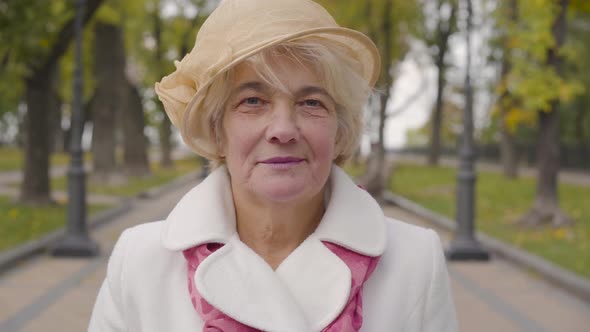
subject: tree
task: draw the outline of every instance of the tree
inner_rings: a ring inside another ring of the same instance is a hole
[[[367,190],[376,198],[380,199],[390,171],[386,165],[384,141],[385,137],[385,124],[388,117],[392,112],[388,108],[388,104],[391,99],[391,91],[395,78],[395,68],[405,57],[409,49],[410,35],[417,33],[417,24],[419,16],[418,4],[414,1],[375,0],[371,1],[330,1],[319,1],[333,14],[341,25],[354,28],[364,32],[376,43],[382,60],[380,77],[375,87],[380,92],[372,96],[369,108],[375,107],[374,115],[377,119],[377,141],[372,144],[374,148],[369,159],[367,173],[362,181]]]
[[[107,183],[114,181],[117,176],[116,147],[116,119],[125,107],[125,94],[127,86],[124,74],[125,70],[125,55],[123,45],[121,28],[113,24],[98,21],[94,25],[95,37],[94,35],[95,45],[94,55],[96,86],[91,107],[92,111],[93,132],[92,139],[93,170],[92,179],[98,182]]]
[[[510,32],[515,29],[517,24],[518,5],[517,0],[509,0],[511,1],[499,3],[497,19],[501,37],[501,77],[499,85],[497,89],[499,94],[496,108],[499,116],[501,139],[501,143],[500,147],[502,167],[504,175],[509,178],[516,178],[518,173],[518,164],[516,145],[516,139],[514,133],[521,121],[510,121],[510,119],[521,119],[518,115],[524,113],[519,108],[519,103],[510,92],[507,88],[506,81],[511,70],[511,45]]]
[[[559,207],[557,187],[557,179],[560,166],[559,124],[561,96],[551,93],[538,108],[537,112],[538,116],[539,135],[537,142],[537,165],[538,171],[536,196],[532,207],[519,222],[526,225],[536,226],[548,223],[554,226],[563,226],[573,222]],[[560,0],[556,3],[547,2],[547,9],[553,12],[546,12],[546,17],[550,17],[547,40],[550,41],[539,51],[544,52],[545,75],[549,75],[544,82],[554,88],[564,89],[568,87],[562,76],[562,67],[563,59],[560,53],[565,41],[567,29],[567,11],[570,0]]]
[[[590,72],[587,70],[590,66],[590,3],[583,1],[572,1],[572,8],[574,12],[571,16],[571,24],[568,24],[568,40],[566,53],[570,54],[571,61],[567,61],[564,65],[564,75],[567,77],[578,79],[581,85],[586,87],[590,86]],[[574,146],[578,148],[581,154],[579,158],[587,158],[590,151],[590,91],[587,87],[585,91],[577,95],[569,105],[564,105],[565,109],[561,116],[562,119],[560,129],[562,143],[570,146]]]
[[[147,151],[147,140],[144,134],[145,123],[142,98],[138,87],[128,80],[126,80],[125,94],[126,94],[125,102],[126,107],[121,111],[122,119],[121,123],[123,136],[123,163],[126,175],[145,176],[150,173],[149,161]]]
[[[49,168],[49,143],[48,118],[49,112],[44,111],[51,102],[51,79],[57,69],[57,65],[60,58],[66,51],[74,35],[74,18],[70,18],[61,27],[47,51],[27,59],[28,72],[25,79],[25,97],[27,108],[25,123],[26,144],[25,146],[24,177],[21,187],[20,201],[27,203],[46,204],[52,202],[50,195]],[[103,2],[102,0],[88,0],[83,21],[85,25]]]
[[[163,114],[159,130],[161,159],[160,162],[162,167],[169,168],[173,165],[171,156],[172,152],[172,148],[171,135],[172,131],[171,126],[171,122],[160,103],[157,103],[157,107]],[[163,52],[164,48],[162,38],[162,20],[160,16],[161,8],[160,0],[156,0],[153,13],[153,34],[155,42],[155,59],[157,71],[160,76],[164,76],[164,71],[162,66],[163,58]]]
[[[94,171],[93,178],[103,182],[118,181],[122,178],[117,166],[118,162],[116,152],[116,148],[122,140],[123,159],[122,163],[125,175],[140,176],[149,174],[149,164],[147,154],[147,142],[144,133],[145,122],[144,118],[142,97],[136,83],[139,77],[130,78],[124,34],[128,23],[126,16],[144,1],[134,1],[123,4],[112,1],[105,4],[97,15],[94,38],[95,42],[94,56],[95,72],[95,90],[93,98],[93,113],[94,122],[93,139]],[[135,35],[133,39],[141,37]]]
[[[440,157],[441,143],[441,132],[443,113],[443,102],[446,79],[445,76],[447,69],[446,57],[449,47],[449,39],[453,33],[457,31],[457,20],[456,16],[458,4],[456,0],[431,0],[426,2],[425,5],[431,4],[436,6],[425,6],[425,8],[430,8],[430,12],[426,14],[427,18],[423,21],[426,22],[433,19],[435,28],[432,30],[427,27],[426,29],[428,35],[425,39],[427,44],[430,48],[435,65],[437,69],[437,90],[435,106],[432,112],[431,121],[431,131],[428,156],[428,164],[433,165],[437,165]]]

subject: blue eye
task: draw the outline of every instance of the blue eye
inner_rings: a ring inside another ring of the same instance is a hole
[[[310,99],[303,101],[304,106],[311,107],[321,107],[323,106],[321,102],[317,100]]]
[[[257,105],[262,103],[262,100],[260,98],[256,97],[248,97],[250,98],[246,98],[243,102],[244,104],[253,105]]]

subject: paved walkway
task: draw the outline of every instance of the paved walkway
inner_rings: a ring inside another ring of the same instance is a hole
[[[537,276],[501,259],[493,258],[489,263],[468,262],[449,262],[448,267],[451,278],[454,298],[457,307],[460,330],[469,332],[473,331],[484,332],[500,331],[504,332],[513,331],[542,332],[546,331],[573,332],[589,331],[590,323],[590,304],[582,301],[561,289],[554,286]],[[433,226],[409,213],[393,207],[385,207],[386,212],[389,216],[419,225],[432,228]],[[441,237],[444,247],[448,246],[450,233],[435,228]]]
[[[94,231],[92,237],[101,244],[102,256],[91,260],[54,258],[45,255],[24,263],[0,276],[0,332],[23,331],[85,331],[96,294],[105,275],[107,257],[114,243],[123,229],[142,222],[164,218],[177,200],[193,185],[187,184],[157,198],[137,202],[133,210],[101,228]],[[554,331],[587,331],[590,324],[590,304],[582,302],[538,278],[504,261],[496,259],[488,263],[450,263],[449,268],[455,301],[458,309],[461,331],[529,331],[533,332]],[[424,221],[396,208],[386,207],[388,215],[414,223],[424,225]],[[448,240],[448,234],[439,232],[444,242]]]

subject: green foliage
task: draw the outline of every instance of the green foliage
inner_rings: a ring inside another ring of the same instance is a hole
[[[570,6],[577,12],[584,13],[590,13],[590,2],[586,0],[571,0]]]
[[[568,27],[565,44],[557,51],[562,58],[562,63],[559,74],[554,67],[549,67],[547,63],[548,50],[556,45],[551,29],[559,9],[557,2],[546,0],[508,0],[499,2],[494,14],[496,37],[491,42],[491,46],[496,49],[496,64],[504,66],[503,75],[495,87],[495,93],[498,97],[492,111],[490,125],[486,130],[486,137],[493,138],[500,129],[502,121],[520,143],[531,140],[536,132],[537,112],[550,110],[552,102],[559,101],[562,112],[561,119],[561,141],[580,144],[585,137],[590,138],[590,125],[584,125],[585,121],[590,122],[590,91],[586,88],[590,83],[590,76],[587,69],[590,64],[590,39],[589,16],[584,4],[590,4],[586,1],[571,1],[567,18]]]
[[[526,250],[585,277],[590,278],[590,207],[587,203],[587,197],[590,197],[590,188],[576,185],[560,184],[559,193],[564,211],[578,221],[575,226],[568,228],[543,228],[533,229],[516,226],[514,222],[526,212],[535,194],[535,184],[533,179],[527,178],[516,180],[508,180],[498,173],[479,172],[476,190],[476,223],[479,230],[503,241]],[[445,167],[431,167],[415,164],[402,164],[396,166],[390,187],[392,191],[451,219],[455,217],[455,202],[456,170]]]
[[[125,3],[110,1],[106,1],[98,10],[96,14],[95,20],[105,23],[109,23],[115,25],[121,24],[123,19],[122,16],[126,14],[123,12],[122,8],[125,4],[130,2],[129,1],[123,2]]]
[[[0,47],[0,113],[15,110],[18,103],[22,97],[23,89],[23,79],[28,75],[30,70],[29,66],[40,63],[51,47],[63,23],[72,17],[73,11],[66,0],[45,1],[25,0],[7,0],[0,3]]]
[[[568,59],[571,59],[566,63],[565,70],[565,76],[570,77],[580,82],[580,88],[582,92],[576,95],[571,102],[565,108],[561,118],[561,128],[562,140],[569,144],[586,145],[590,140],[590,88],[590,69],[590,30],[590,11],[577,10],[570,16],[571,22],[568,34],[569,41],[567,45]],[[590,2],[584,2],[589,5]]]
[[[347,174],[353,178],[357,178],[357,179],[363,175],[366,171],[366,164],[364,163],[355,163],[351,161],[350,161],[343,165],[343,168]]]
[[[507,44],[508,48],[505,52],[509,52],[512,69],[506,79],[506,89],[521,102],[522,109],[529,112],[550,111],[551,103],[556,100],[562,103],[566,103],[572,100],[574,96],[582,92],[581,84],[574,78],[567,78],[556,72],[556,68],[549,66],[547,62],[548,50],[556,47],[556,42],[553,35],[552,28],[560,9],[557,3],[551,0],[518,0],[518,21],[509,24],[506,33],[510,36]],[[557,51],[562,56],[573,53],[565,46]],[[565,61],[571,60],[566,58]]]
[[[400,1],[382,0],[372,0],[368,1],[360,0],[343,1],[335,0],[322,0],[317,1],[324,6],[335,18],[338,23],[343,26],[361,31],[371,37],[376,44],[380,48],[383,64],[381,80],[389,73],[389,66],[393,66],[402,60],[408,51],[409,46],[408,41],[410,36],[419,34],[421,30],[421,15],[420,4],[415,0]],[[386,35],[382,30],[385,24],[390,24],[391,31],[390,32],[391,40],[387,41],[384,39]],[[386,1],[391,1],[392,6],[390,15],[384,15]],[[389,43],[391,49],[385,51],[384,47]],[[390,54],[390,59],[385,58],[385,54]],[[389,22],[385,21],[389,18]]]

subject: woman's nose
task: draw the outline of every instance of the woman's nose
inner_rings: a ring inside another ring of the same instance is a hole
[[[277,103],[271,107],[273,107],[271,115],[267,129],[267,133],[266,137],[269,142],[282,144],[291,143],[298,141],[300,136],[300,132],[298,126],[295,115],[294,108],[290,103]]]

